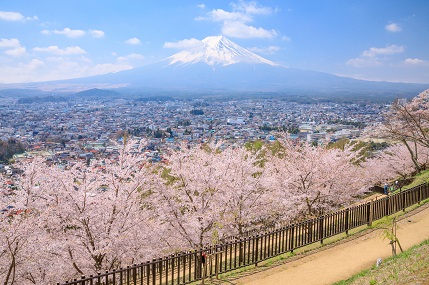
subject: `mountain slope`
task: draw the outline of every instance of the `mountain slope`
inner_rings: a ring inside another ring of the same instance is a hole
[[[94,89],[90,89],[83,91],[81,91],[73,95],[76,97],[87,98],[94,98],[101,97],[105,98],[114,97],[119,97],[120,95],[121,94],[116,91],[110,90],[104,90],[96,88],[92,88]]]

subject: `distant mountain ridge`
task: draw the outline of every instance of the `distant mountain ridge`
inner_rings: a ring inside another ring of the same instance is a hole
[[[132,90],[136,93],[150,92],[153,96],[163,92],[182,94],[195,93],[205,93],[210,94],[221,93],[242,92],[256,93],[261,92],[289,94],[344,94],[351,97],[355,94],[373,96],[380,94],[390,94],[394,97],[415,96],[424,90],[429,88],[429,84],[394,83],[359,80],[321,72],[289,68],[271,61],[253,53],[222,36],[212,36],[204,39],[194,48],[181,51],[171,56],[152,64],[130,70],[83,78],[45,82],[21,84],[13,88],[28,88],[61,92],[76,92],[89,89],[113,89],[121,93],[125,90]]]
[[[78,92],[75,95],[75,97],[89,98],[90,97],[119,97],[120,95],[120,93],[116,91],[111,90],[107,90],[95,88],[91,89],[90,89]]]

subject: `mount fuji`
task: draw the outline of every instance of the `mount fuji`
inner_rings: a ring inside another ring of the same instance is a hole
[[[282,84],[278,84],[279,77],[287,68],[253,53],[222,36],[213,36],[203,39],[198,45],[193,48],[182,51],[152,64],[129,70],[97,76],[63,81],[59,81],[58,83],[101,85],[121,86],[133,89],[147,89],[163,91],[198,91],[268,91],[277,90]]]
[[[80,91],[94,88],[115,89],[120,93],[124,92],[136,94],[163,92],[173,92],[180,94],[204,93],[209,94],[230,92],[251,93],[261,93],[304,94],[342,94],[352,96],[356,94],[363,95],[391,94],[392,96],[415,95],[429,87],[427,84],[414,84],[367,81],[343,77],[321,72],[312,71],[289,68],[266,59],[242,47],[222,36],[211,36],[204,39],[194,48],[182,51],[155,63],[133,69],[102,75],[76,79],[26,84],[20,87],[56,91]]]

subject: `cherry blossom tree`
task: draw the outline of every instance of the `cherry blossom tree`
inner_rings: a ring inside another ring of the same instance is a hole
[[[107,160],[104,165],[93,164],[87,167],[85,163],[77,163],[65,172],[59,168],[52,168],[40,188],[49,187],[55,190],[55,199],[49,209],[51,222],[47,224],[50,233],[54,234],[54,239],[58,241],[58,253],[75,272],[81,274],[96,273],[102,270],[110,270],[132,263],[136,260],[146,260],[157,254],[156,229],[151,211],[143,206],[142,196],[146,190],[146,181],[151,180],[151,170],[146,167],[138,150],[136,155],[132,154],[132,142],[124,145],[117,160],[111,161]]]
[[[300,219],[318,216],[333,210],[347,205],[356,199],[356,198],[370,187],[362,177],[362,168],[356,163],[358,154],[353,151],[351,147],[347,147],[343,150],[312,146],[305,142],[296,142],[288,140],[280,140],[283,150],[267,159],[267,166],[276,176],[275,181],[277,190],[279,194],[279,199],[289,211],[285,213],[287,219]]]
[[[19,270],[25,259],[23,253],[25,247],[28,246],[28,240],[24,233],[20,230],[23,224],[20,216],[14,217],[5,217],[6,213],[3,212],[0,221],[0,282],[3,284],[17,284],[14,282],[19,282],[20,278]]]
[[[173,235],[170,239],[169,243],[171,247],[184,248],[197,248],[212,242],[212,238],[219,226],[218,222],[223,214],[220,199],[222,194],[220,181],[225,173],[218,161],[217,146],[215,145],[205,148],[199,146],[188,149],[185,145],[182,145],[180,150],[172,152],[168,157],[169,164],[167,169],[162,173],[167,173],[167,181],[158,185],[156,195],[156,204],[159,211],[158,215],[162,223],[170,226]]]
[[[249,152],[243,147],[224,147],[221,142],[217,144],[212,143],[204,146],[196,146],[189,149],[183,145],[180,150],[172,153],[168,158],[169,164],[167,168],[169,180],[158,187],[157,204],[168,206],[159,209],[163,212],[158,214],[171,228],[175,235],[175,240],[183,242],[175,245],[180,248],[189,247],[193,248],[216,242],[223,237],[230,236],[239,236],[248,231],[263,226],[269,219],[273,219],[276,207],[272,202],[274,188],[269,186],[270,181],[268,173],[258,162],[258,154]]]
[[[405,179],[415,174],[415,165],[411,158],[407,147],[402,144],[398,143],[378,152],[373,156],[361,164],[368,173],[364,176],[375,185],[380,185],[384,184],[386,180]],[[421,146],[417,146],[418,160],[419,165],[428,165],[429,157],[428,149]]]
[[[429,90],[426,90],[407,103],[401,101],[397,101],[393,103],[390,111],[385,116],[385,121],[379,126],[377,133],[380,137],[395,141],[400,142],[406,147],[408,151],[415,168],[416,172],[419,172],[427,166],[419,164],[419,146],[429,149]]]
[[[20,186],[13,194],[3,189],[2,193],[8,193],[7,195],[3,195],[0,200],[0,207],[5,210],[0,217],[0,279],[3,284],[42,284],[49,279],[50,274],[54,274],[54,270],[55,264],[52,265],[42,262],[48,260],[43,256],[48,254],[45,250],[47,245],[44,237],[46,232],[41,224],[41,214],[40,209],[46,207],[46,201],[43,195],[34,196],[33,188],[37,188],[36,184],[42,173],[37,166],[40,161],[23,166],[25,175],[14,181],[14,177],[8,177],[8,181]],[[4,182],[4,176],[0,176]]]
[[[119,157],[114,160],[96,161],[90,165],[85,162],[75,164],[64,169],[57,166],[48,166],[37,160],[19,165],[24,172],[19,181],[19,188],[14,195],[15,203],[30,212],[33,219],[13,219],[14,224],[21,229],[23,222],[18,224],[19,220],[32,222],[27,226],[39,229],[34,236],[31,231],[17,237],[23,241],[8,251],[2,248],[2,254],[12,261],[15,280],[28,280],[18,284],[44,284],[76,277],[82,275],[88,275],[107,270],[112,270],[137,261],[143,261],[159,255],[164,246],[159,242],[158,227],[148,204],[144,200],[148,191],[146,181],[151,180],[152,173],[151,168],[146,166],[139,147],[135,149],[133,143],[127,143],[122,147]],[[2,229],[7,229],[10,234],[9,240],[15,237],[13,227],[7,228],[2,219]],[[24,253],[21,264],[16,262],[19,252]],[[50,272],[56,276],[49,276],[47,269]],[[34,243],[38,248],[29,245]],[[17,236],[20,231],[14,231]],[[5,275],[11,274],[1,272]]]
[[[219,157],[219,161],[225,171],[221,181],[224,193],[221,197],[221,201],[224,207],[224,212],[223,221],[224,227],[232,236],[241,236],[247,231],[254,230],[268,226],[273,224],[281,210],[278,203],[274,199],[275,188],[271,186],[272,180],[271,174],[260,162],[260,154],[264,149],[254,152],[250,152],[244,147],[237,147],[224,149]]]

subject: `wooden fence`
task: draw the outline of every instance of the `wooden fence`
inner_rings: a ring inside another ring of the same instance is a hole
[[[260,262],[287,252],[292,252],[297,249],[313,243],[320,242],[330,237],[364,225],[370,226],[373,221],[395,213],[429,198],[429,188],[427,184],[422,184],[413,188],[369,202],[354,206],[299,223],[290,225],[268,232],[189,252],[184,252],[109,272],[87,277],[83,276],[79,279],[62,283],[64,285],[153,285],[186,284],[211,277],[249,265],[254,265]]]

